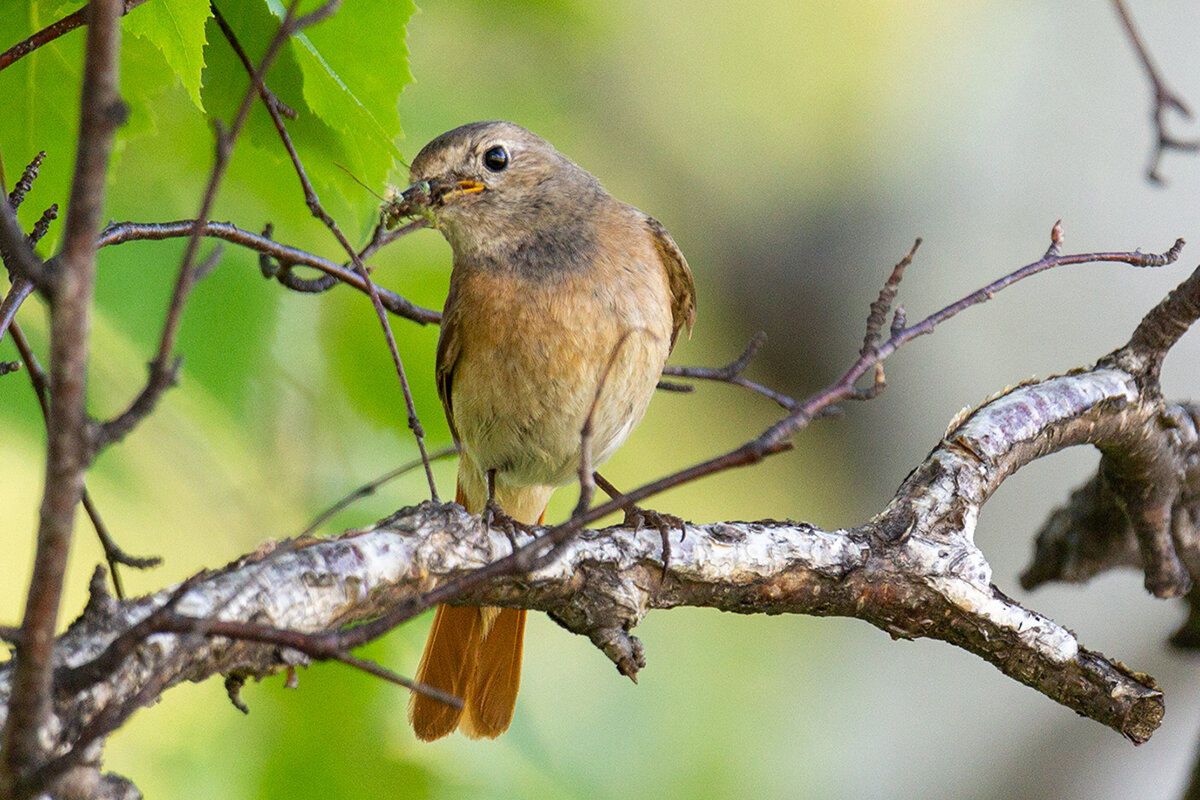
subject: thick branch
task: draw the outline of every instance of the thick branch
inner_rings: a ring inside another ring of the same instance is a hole
[[[1185,594],[1200,577],[1200,436],[1200,408],[1193,404],[1165,404],[1159,396],[1159,371],[1167,353],[1200,314],[1200,272],[1199,268],[1142,319],[1128,344],[1101,360],[1101,364],[1129,371],[1137,379],[1144,401],[1136,410],[1142,415],[1141,430],[1129,429],[1130,437],[1101,448],[1104,454],[1097,474],[1073,494],[1065,506],[1055,511],[1037,536],[1034,558],[1020,579],[1027,589],[1054,580],[1081,582],[1104,570],[1140,564],[1146,572],[1146,586],[1161,596]],[[1182,643],[1199,642],[1196,613],[1176,638]]]
[[[42,731],[50,713],[50,664],[54,643],[54,632],[75,511],[83,490],[83,474],[89,459],[85,403],[85,388],[97,237],[102,217],[105,178],[115,129],[125,120],[126,108],[117,93],[117,71],[120,37],[119,18],[124,9],[120,0],[94,0],[88,5],[89,23],[83,81],[79,142],[64,231],[64,245],[51,296],[50,375],[50,418],[46,476],[35,560],[13,675],[12,708],[0,742],[0,795],[7,789],[20,798],[43,788],[26,782],[44,757]]]
[[[827,532],[802,523],[732,522],[690,526],[664,569],[659,533],[622,528],[581,532],[530,575],[500,575],[455,598],[455,602],[521,607],[546,611],[569,630],[588,636],[625,673],[633,676],[644,663],[641,645],[629,632],[651,610],[687,605],[747,613],[800,613],[861,618],[894,636],[939,638],[981,656],[1012,677],[1139,742],[1147,740],[1162,719],[1162,698],[1151,680],[1082,647],[1070,631],[1010,600],[991,583],[991,568],[972,540],[980,508],[1010,473],[1037,457],[1073,444],[1105,442],[1139,423],[1142,399],[1133,376],[1118,369],[1100,368],[1016,388],[994,399],[956,425],[878,517],[855,529]],[[103,708],[137,695],[151,679],[166,685],[219,674],[266,675],[307,660],[297,649],[322,640],[304,634],[333,630],[401,608],[424,607],[431,592],[502,558],[512,548],[506,535],[489,532],[458,507],[427,504],[400,512],[370,529],[324,541],[298,542],[201,581],[180,599],[177,617],[147,638],[97,683],[61,700],[58,734],[62,748]],[[121,603],[95,603],[61,639],[59,665],[79,666],[97,657],[119,633],[142,621],[172,593],[168,589],[154,596]],[[177,634],[194,626],[208,635],[206,643],[188,649]],[[0,698],[7,698],[10,671],[0,668]]]

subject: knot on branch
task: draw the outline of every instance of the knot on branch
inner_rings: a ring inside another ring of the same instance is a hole
[[[638,671],[646,665],[643,646],[639,639],[623,628],[600,628],[590,632],[589,637],[595,646],[599,649],[614,663],[621,674],[629,678],[636,684]]]

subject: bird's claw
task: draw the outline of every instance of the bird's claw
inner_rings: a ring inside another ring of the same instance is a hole
[[[634,505],[625,509],[624,525],[638,531],[644,528],[654,528],[658,530],[661,536],[663,556],[662,567],[662,578],[666,577],[670,556],[671,549],[669,536],[672,529],[679,529],[681,543],[686,533],[686,524],[684,520],[677,516]]]
[[[518,531],[529,535],[533,534],[532,528],[508,515],[495,500],[489,500],[485,506],[481,516],[482,521],[489,530],[497,529],[505,534],[515,552],[518,546],[516,535]]]

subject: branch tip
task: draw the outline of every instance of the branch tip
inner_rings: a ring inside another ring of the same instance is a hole
[[[245,715],[249,715],[250,710],[248,706],[242,698],[241,691],[246,682],[246,678],[239,674],[233,673],[226,676],[224,685],[228,699],[234,707]]]

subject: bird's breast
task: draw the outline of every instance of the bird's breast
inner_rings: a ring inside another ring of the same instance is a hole
[[[446,318],[454,318],[460,351],[453,367],[450,403],[454,422],[464,448],[483,472],[496,469],[498,483],[513,485],[558,485],[574,480],[578,468],[584,422],[592,415],[591,460],[597,466],[612,454],[643,416],[669,351],[672,322],[668,289],[661,269],[639,260],[602,258],[586,269],[576,269],[538,281],[516,272],[455,267],[453,299]]]

